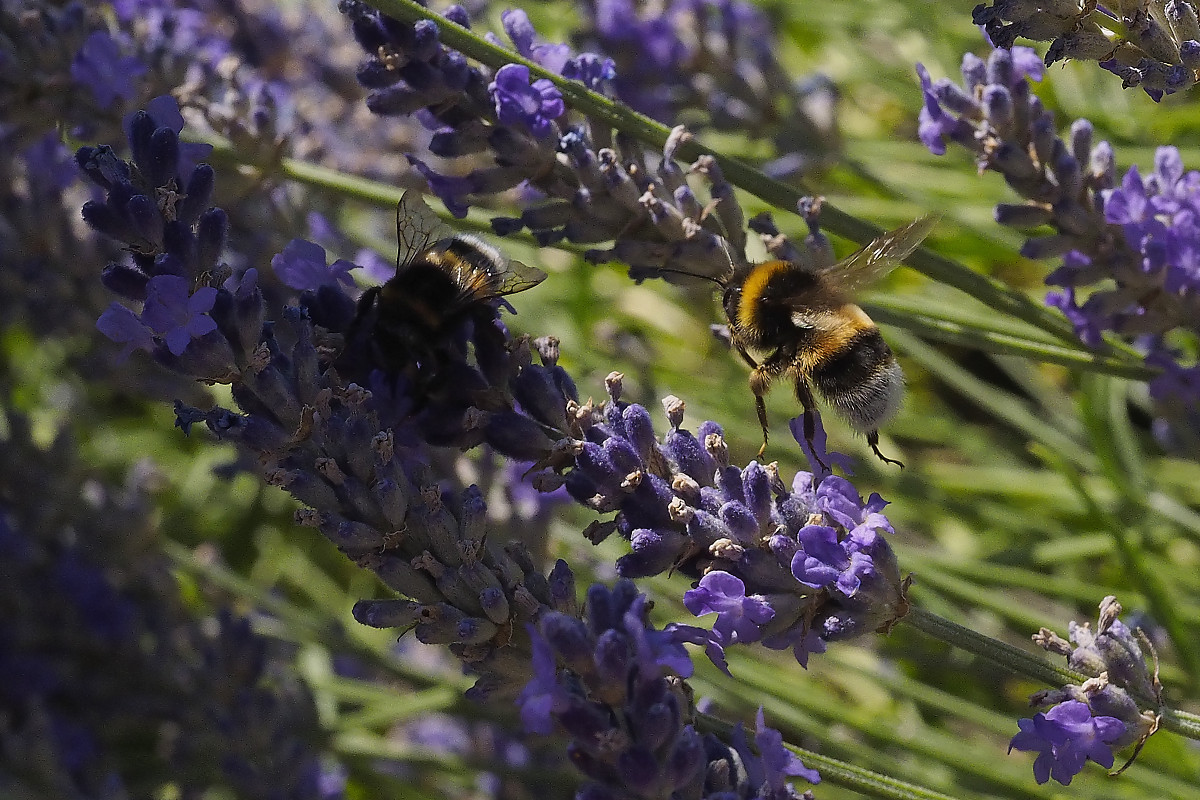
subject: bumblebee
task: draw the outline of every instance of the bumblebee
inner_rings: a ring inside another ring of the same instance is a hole
[[[465,332],[472,322],[474,337],[504,337],[495,327],[496,299],[534,287],[547,277],[541,270],[505,258],[497,249],[473,236],[455,232],[443,225],[417,191],[406,191],[398,203],[396,218],[398,245],[395,275],[382,285],[366,289],[360,298],[347,334],[343,360],[351,374],[379,367],[390,375],[405,375],[415,384],[417,396],[424,396],[451,362],[466,361]]]
[[[856,291],[883,277],[915,250],[933,228],[937,217],[927,216],[882,235],[842,261],[822,269],[781,260],[733,266],[726,276],[712,280],[723,288],[722,302],[732,345],[751,368],[749,381],[764,439],[757,456],[761,458],[767,446],[768,426],[764,396],[775,379],[785,375],[793,380],[796,396],[804,410],[804,435],[811,451],[815,432],[814,401],[809,381],[826,403],[865,436],[874,454],[886,463],[903,464],[882,454],[878,446],[878,428],[895,414],[899,407],[904,381],[901,369],[872,319],[849,299]],[[751,350],[768,354],[759,362],[751,355]]]

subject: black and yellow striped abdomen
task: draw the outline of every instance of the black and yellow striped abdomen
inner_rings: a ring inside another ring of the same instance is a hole
[[[868,432],[875,430],[898,411],[903,385],[903,375],[890,348],[883,339],[878,328],[873,325],[869,327],[859,327],[853,335],[845,338],[835,347],[823,350],[806,373],[820,395],[859,431]]]

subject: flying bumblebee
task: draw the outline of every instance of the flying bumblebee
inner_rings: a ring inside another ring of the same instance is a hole
[[[474,323],[476,337],[494,332],[495,305],[491,301],[535,286],[547,277],[541,270],[505,258],[496,248],[471,235],[454,232],[442,224],[417,191],[406,191],[398,202],[396,220],[398,243],[395,275],[382,285],[366,289],[359,300],[356,313],[347,334],[342,362],[354,361],[348,371],[356,373],[355,366],[377,367],[392,375],[405,374],[421,391],[430,388],[450,360],[466,358],[460,333],[468,321]]]
[[[903,464],[880,453],[877,429],[898,411],[904,384],[901,369],[872,319],[849,299],[856,291],[883,277],[916,249],[933,228],[937,218],[928,215],[882,235],[842,261],[821,269],[781,260],[736,265],[721,279],[697,274],[721,285],[731,344],[752,369],[749,380],[764,441],[757,455],[761,458],[767,446],[768,426],[764,396],[775,379],[785,375],[793,379],[796,396],[804,410],[804,435],[811,451],[815,433],[814,402],[809,380],[820,396],[856,430],[864,434],[874,454],[886,463]],[[750,354],[751,350],[768,353],[760,363]]]

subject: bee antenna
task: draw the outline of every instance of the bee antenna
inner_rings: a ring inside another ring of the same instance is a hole
[[[720,279],[705,274],[678,269],[674,269],[666,267],[651,267],[646,270],[648,271],[652,270],[658,273],[668,273],[706,280],[714,283],[723,289],[727,288],[725,282]]]

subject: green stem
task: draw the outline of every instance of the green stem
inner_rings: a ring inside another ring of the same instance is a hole
[[[859,303],[876,322],[895,326],[920,335],[924,338],[974,348],[986,352],[1004,355],[1011,355],[1088,371],[1146,381],[1154,378],[1157,373],[1150,367],[1056,343],[1042,342],[1005,331],[989,329],[934,315],[893,306],[885,300]]]
[[[494,69],[512,62],[528,68],[533,78],[550,80],[560,91],[568,106],[660,150],[665,144],[671,129],[619,103],[544,68],[512,51],[499,46],[429,10],[413,0],[366,0],[369,4],[396,19],[411,23],[423,20],[433,21],[439,26],[440,38],[445,45]],[[1000,282],[975,272],[953,261],[922,247],[905,262],[931,279],[963,291],[995,309],[1023,320],[1074,346],[1082,347],[1071,325],[1066,319]],[[770,178],[744,162],[721,154],[701,144],[693,138],[677,150],[680,160],[692,161],[702,155],[713,156],[729,182],[778,208],[794,213],[799,199],[813,193],[802,185],[797,187]],[[821,223],[828,230],[859,243],[864,243],[881,234],[882,228],[855,218],[827,203],[822,206]],[[1126,344],[1110,341],[1105,350],[1139,362],[1141,357]]]
[[[984,658],[1015,673],[1032,678],[1052,686],[1083,683],[1088,677],[1068,669],[1050,664],[1041,657],[987,636],[914,606],[902,621],[937,639]]]

